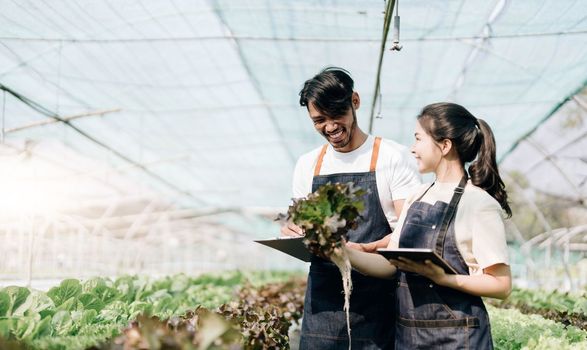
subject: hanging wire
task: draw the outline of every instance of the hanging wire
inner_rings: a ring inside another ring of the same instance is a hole
[[[274,42],[344,42],[363,43],[378,42],[381,40],[368,37],[319,37],[315,36],[309,37],[272,36],[239,35],[237,34],[230,33],[221,35],[195,36],[173,37],[174,38],[162,37],[124,38],[88,39],[66,38],[49,38],[45,37],[25,38],[18,37],[0,36],[0,41],[7,42],[15,41],[18,42],[62,42],[84,44],[103,44],[120,43],[182,42],[222,41],[227,40]],[[526,33],[516,33],[495,35],[490,38],[493,40],[519,38],[533,38],[566,36],[582,36],[587,34],[587,30],[578,30],[576,31],[534,32]],[[458,41],[466,41],[484,39],[483,35],[472,35],[470,36],[451,36],[429,37],[420,37],[403,39],[404,42],[428,42],[447,41],[451,42]]]
[[[394,22],[393,39],[392,46],[390,50],[395,51],[399,51],[402,49],[402,45],[399,44],[400,36],[400,26],[399,5],[399,0],[396,0],[396,14],[394,17]]]
[[[378,98],[378,109],[377,114],[375,118],[378,119],[382,119],[381,110],[382,112],[382,94],[380,91]]]
[[[394,6],[396,0],[389,0],[387,3],[384,20],[384,25],[379,58],[376,77],[375,91],[373,97],[369,122],[368,132],[372,134],[374,116],[375,108],[377,104],[378,97],[382,96],[381,95],[380,90],[380,81],[383,56],[385,52],[385,46],[389,29]]]
[[[402,49],[402,45],[399,44],[400,28],[399,5],[399,0],[396,0],[395,6],[396,12],[396,16],[394,16],[394,23],[393,40],[392,44],[391,51],[399,51]],[[382,113],[381,115],[382,107],[382,94],[380,90],[378,98],[378,109],[377,114],[375,118],[378,119],[382,119]]]

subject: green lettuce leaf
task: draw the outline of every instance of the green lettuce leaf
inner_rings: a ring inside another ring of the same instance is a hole
[[[71,298],[77,297],[82,291],[82,286],[79,280],[75,279],[66,279],[61,282],[59,286],[51,288],[46,294],[54,301],[56,307],[58,307],[65,302]]]
[[[7,286],[3,291],[9,295],[10,301],[11,306],[9,310],[6,314],[7,316],[11,316],[26,300],[30,293],[30,291],[28,288],[16,286]]]

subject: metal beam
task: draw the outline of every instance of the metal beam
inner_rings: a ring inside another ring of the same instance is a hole
[[[101,110],[76,114],[68,116],[63,116],[59,118],[55,118],[42,120],[16,127],[7,129],[4,130],[4,133],[10,133],[20,131],[31,128],[57,123],[67,123],[73,120],[85,117],[92,116],[102,116],[105,114],[117,112],[122,109],[118,108],[114,109]]]

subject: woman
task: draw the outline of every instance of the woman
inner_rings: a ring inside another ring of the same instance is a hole
[[[482,120],[476,118],[462,106],[451,103],[437,103],[426,106],[417,119],[414,144],[411,150],[417,161],[420,173],[434,172],[436,176],[434,183],[423,187],[407,200],[388,248],[432,248],[445,259],[459,274],[446,274],[443,269],[429,261],[417,262],[402,258],[388,261],[380,255],[361,252],[353,249],[347,249],[354,268],[363,273],[382,278],[390,278],[398,273],[397,302],[396,349],[464,348],[487,349],[493,348],[488,315],[481,297],[507,298],[511,290],[511,279],[502,213],[512,216],[504,186],[497,169],[494,138],[490,127]],[[467,173],[464,166],[471,162]]]

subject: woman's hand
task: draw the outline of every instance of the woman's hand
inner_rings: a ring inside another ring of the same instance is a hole
[[[391,234],[389,234],[378,240],[368,243],[364,243],[346,242],[346,247],[360,251],[372,253],[376,253],[378,248],[386,248],[388,245],[390,240]]]
[[[444,269],[433,263],[429,260],[425,260],[423,263],[414,261],[403,257],[399,257],[398,260],[392,259],[389,260],[391,264],[395,265],[398,269],[410,272],[416,273],[429,279],[439,285],[443,285],[448,275],[445,273]]]

